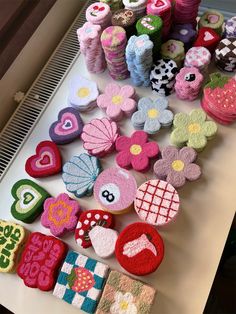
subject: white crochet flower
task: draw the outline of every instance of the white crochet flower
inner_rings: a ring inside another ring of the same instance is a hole
[[[137,312],[137,308],[133,302],[133,296],[132,294],[128,292],[124,294],[123,294],[120,292],[116,292],[115,297],[115,301],[112,305],[110,309],[110,313],[113,314],[136,314]]]

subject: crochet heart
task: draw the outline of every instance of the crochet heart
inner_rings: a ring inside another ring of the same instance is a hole
[[[34,195],[32,193],[28,192],[26,192],[23,196],[23,203],[24,205],[28,205],[34,198]]]
[[[76,117],[71,113],[66,113],[62,115],[61,121],[57,123],[54,130],[56,134],[61,135],[70,134],[77,131],[78,129],[78,123]]]
[[[217,15],[213,14],[209,14],[207,17],[208,21],[213,24],[217,23],[219,21],[220,17]]]
[[[161,7],[166,5],[166,2],[165,2],[161,0],[158,0],[155,2],[155,6],[160,8]]]
[[[204,41],[208,41],[214,39],[214,36],[207,31],[206,31],[204,35]]]
[[[55,174],[61,171],[61,159],[60,152],[55,143],[54,143],[50,141],[43,141],[38,144],[36,148],[36,154],[32,156],[26,161],[25,168],[26,172],[31,176],[36,178],[37,177],[43,177]]]

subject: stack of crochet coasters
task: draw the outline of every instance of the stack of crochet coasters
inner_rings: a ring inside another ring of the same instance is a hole
[[[206,48],[202,47],[191,47],[193,48],[189,49],[187,53],[186,53],[184,65],[186,67],[194,67],[198,68],[201,73],[206,74],[207,74],[208,69],[208,65],[210,64],[211,59],[211,55],[209,51]]]
[[[147,14],[155,15],[160,16],[163,22],[163,29],[162,34],[165,39],[168,35],[170,30],[171,24],[171,17],[172,11],[171,2],[168,0],[148,0],[147,9]]]
[[[226,38],[231,37],[232,37],[236,38],[236,16],[235,16],[231,18],[226,21],[225,26],[225,36]]]
[[[184,43],[185,47],[186,50],[190,48],[191,47],[193,42],[195,39],[197,32],[193,27],[192,24],[176,24],[173,30],[169,36],[170,39],[174,39],[180,41]]]
[[[174,19],[175,23],[180,24],[190,23],[194,26],[196,26],[197,22],[196,19],[198,14],[198,10],[201,0],[177,0],[175,1],[174,12]]]
[[[128,42],[126,49],[126,60],[132,81],[135,86],[140,86],[142,85],[146,87],[150,85],[150,73],[153,62],[152,52],[153,44],[148,35],[143,35],[139,36],[131,36]]]
[[[161,57],[164,59],[170,59],[174,60],[179,68],[181,68],[184,60],[185,58],[185,51],[183,42],[175,40],[170,39],[161,46]]]
[[[99,2],[95,2],[88,7],[86,11],[86,17],[87,21],[93,23],[91,24],[100,25],[102,29],[103,29],[110,25],[111,23],[111,18],[112,14],[109,6],[105,3]]]
[[[110,6],[111,11],[114,12],[123,8],[123,4],[122,0],[100,0],[100,2],[105,3]]]
[[[216,33],[212,28],[207,27],[203,27],[199,29],[198,35],[196,41],[195,41],[193,46],[196,47],[204,47],[208,49],[212,54],[214,53],[216,48],[218,44],[221,39],[221,36]]]
[[[236,82],[235,77],[231,77],[225,76],[220,73],[214,73],[209,76],[211,80],[204,88],[204,93],[201,104],[206,113],[219,123],[224,124],[229,124],[236,121]]]
[[[134,11],[135,14],[137,18],[139,18],[145,14],[146,8],[147,0],[123,0],[123,3],[125,7],[125,9],[129,9],[133,11]]]
[[[222,40],[221,40],[216,49],[215,54],[215,62],[218,68],[224,71],[231,72],[232,72],[236,71],[236,38],[226,38]]]
[[[131,10],[126,9],[122,9],[115,12],[112,17],[112,25],[115,26],[119,26],[124,28],[126,32],[127,38],[128,38],[134,34],[135,32],[135,27],[136,17],[135,13]]]
[[[114,80],[122,80],[128,78],[129,74],[125,58],[125,49],[127,41],[126,32],[122,27],[116,26],[110,26],[104,30],[101,36],[101,41],[105,56],[110,75]]]
[[[203,27],[208,27],[214,29],[217,33],[221,35],[223,30],[224,16],[218,11],[214,10],[210,10],[205,12],[204,13],[201,17],[198,24],[199,28],[199,29]]]
[[[101,44],[100,40],[101,32],[101,26],[99,25],[94,25],[90,22],[86,22],[83,26],[77,30],[78,39],[80,43],[80,48],[82,53],[85,57],[85,60],[88,71],[92,73],[99,73],[103,72],[106,68],[106,63],[104,53]]]
[[[176,64],[173,60],[167,59],[161,59],[156,62],[156,63],[153,68],[150,75],[151,86],[152,90],[156,92],[159,96],[168,96],[174,91],[175,77],[178,71],[178,68]]]
[[[159,52],[161,45],[162,29],[163,23],[161,18],[157,16],[153,15],[147,15],[139,19],[136,25],[137,33],[139,35],[143,35],[145,34],[149,36],[154,45],[153,50],[153,55],[157,54]]]

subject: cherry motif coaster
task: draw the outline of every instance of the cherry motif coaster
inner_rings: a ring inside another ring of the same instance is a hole
[[[178,194],[174,187],[170,184],[164,181],[160,180],[150,180],[142,184],[139,188],[138,188],[134,204],[134,207],[140,219],[152,225],[159,226],[164,225],[168,223],[175,218],[178,212],[180,203]]]
[[[101,205],[103,209],[108,211],[114,214],[120,214],[124,213],[128,211],[132,208],[136,192],[137,186],[135,178],[131,174],[131,173],[123,169],[118,168],[114,167],[115,168],[109,168],[103,171],[98,177],[95,183],[94,188],[94,196],[97,202]]]
[[[114,225],[114,219],[113,215],[109,213],[102,210],[89,210],[82,212],[82,213],[79,218],[79,220],[76,227],[75,234],[75,239],[77,243],[80,247],[87,248],[91,246],[93,246],[92,245],[89,233],[95,226],[99,226],[105,228],[112,228]]]
[[[58,120],[53,123],[50,127],[49,132],[49,134],[53,142],[57,144],[61,144],[61,145],[69,143],[79,137],[82,132],[83,126],[83,122],[78,111],[74,108],[72,107],[68,107],[61,110],[58,115]]]
[[[162,261],[164,254],[164,246],[163,241],[156,229],[148,224],[139,222],[128,225],[120,234],[116,243],[115,253],[118,261],[123,268],[127,271],[135,275],[141,276],[149,274],[155,271],[158,267]]]
[[[24,242],[25,238],[26,237],[24,228],[18,224],[2,220],[0,220],[0,273],[2,272],[6,273],[14,271],[15,266],[19,251]]]
[[[32,232],[26,244],[19,264],[17,270],[17,274],[24,280],[24,284],[29,287],[33,288],[37,288],[43,291],[48,291],[52,289],[55,283],[56,279],[57,272],[63,259],[64,259],[67,249],[67,247],[65,243],[54,237],[45,235],[41,233],[37,232]]]
[[[41,177],[45,177],[59,173],[61,170],[62,165],[60,152],[58,148],[54,142],[48,141],[42,141],[37,145],[36,150],[36,154],[27,159],[25,166],[25,171],[32,177],[36,178]]]
[[[56,198],[52,197],[47,199],[44,203],[44,211],[41,217],[41,223],[44,227],[49,228],[51,232],[54,236],[59,237],[66,233],[75,229],[78,220],[78,216],[80,209],[79,203],[75,200],[70,199],[66,193],[60,193]]]
[[[208,27],[203,27],[199,29],[197,38],[193,45],[195,47],[204,47],[208,49],[211,53],[214,53],[215,49],[220,41],[221,39],[221,38],[212,28]]]

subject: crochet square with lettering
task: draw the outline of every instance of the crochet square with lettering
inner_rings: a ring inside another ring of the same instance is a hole
[[[88,313],[94,313],[96,309],[98,302],[100,298],[103,287],[109,268],[109,266],[74,251],[69,251],[64,262],[57,280],[57,282],[53,292],[53,295],[67,302]]]
[[[150,313],[151,307],[153,303],[156,291],[154,288],[140,281],[131,278],[123,274],[116,271],[111,271],[106,284],[101,298],[97,310],[95,314],[120,313],[146,314]]]

